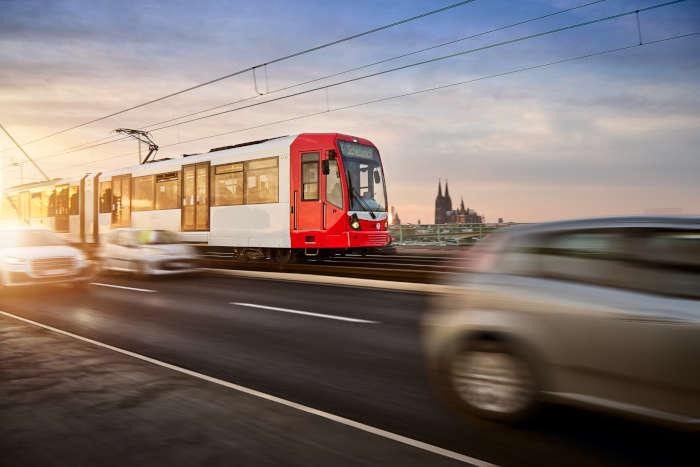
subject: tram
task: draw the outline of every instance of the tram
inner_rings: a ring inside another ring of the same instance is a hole
[[[335,133],[304,133],[214,148],[207,152],[157,160],[130,167],[89,174],[82,177],[58,179],[8,188],[3,194],[0,206],[0,218],[11,219],[30,225],[44,225],[76,243],[99,243],[101,237],[114,229],[126,227],[164,229],[180,232],[185,241],[216,249],[230,249],[238,254],[254,252],[283,261],[298,257],[325,255],[383,247],[389,243],[386,183],[378,149],[366,139]]]

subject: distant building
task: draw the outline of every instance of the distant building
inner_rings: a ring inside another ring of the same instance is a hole
[[[446,182],[445,189],[445,193],[443,196],[441,182],[439,179],[438,186],[438,193],[435,200],[435,224],[443,224],[447,223],[447,213],[452,211],[452,202],[451,198],[449,194],[449,188],[447,180]]]
[[[401,221],[398,212],[393,205],[392,207],[391,205],[391,225],[401,225]]]
[[[439,179],[438,186],[438,193],[435,200],[435,224],[460,224],[483,223],[483,216],[479,215],[476,211],[470,208],[466,208],[462,197],[459,209],[453,209],[452,202],[449,192],[448,182],[445,183],[445,191],[443,195],[441,182]]]

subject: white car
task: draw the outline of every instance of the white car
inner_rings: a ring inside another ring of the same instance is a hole
[[[101,261],[101,270],[106,271],[115,271],[128,272],[142,276],[150,276],[189,273],[197,271],[199,263],[197,252],[193,246],[184,244],[177,233],[166,230],[128,228],[114,230],[107,235],[105,241],[96,254]]]
[[[49,230],[34,228],[13,227],[0,229],[0,288],[26,286],[41,284],[71,283],[76,286],[85,286],[93,275],[93,269],[92,264],[81,250],[70,245],[60,237]]]

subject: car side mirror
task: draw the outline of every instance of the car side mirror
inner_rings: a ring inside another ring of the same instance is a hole
[[[330,165],[329,160],[323,160],[322,163],[322,172],[324,175],[328,175],[330,172]]]

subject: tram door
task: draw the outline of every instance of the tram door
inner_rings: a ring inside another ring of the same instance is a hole
[[[183,231],[209,231],[209,162],[205,162],[184,166],[182,169],[182,197],[181,226]]]
[[[131,224],[131,175],[112,176],[112,214],[111,223],[112,227],[129,227]]]
[[[56,232],[69,232],[69,185],[57,185],[55,191],[55,224],[54,228]]]
[[[321,175],[321,167],[320,169],[321,153],[318,151],[301,154],[299,168],[299,177],[297,178],[300,182],[295,202],[297,213],[295,225],[296,230],[321,230],[323,228],[323,213],[324,203],[322,198]]]

